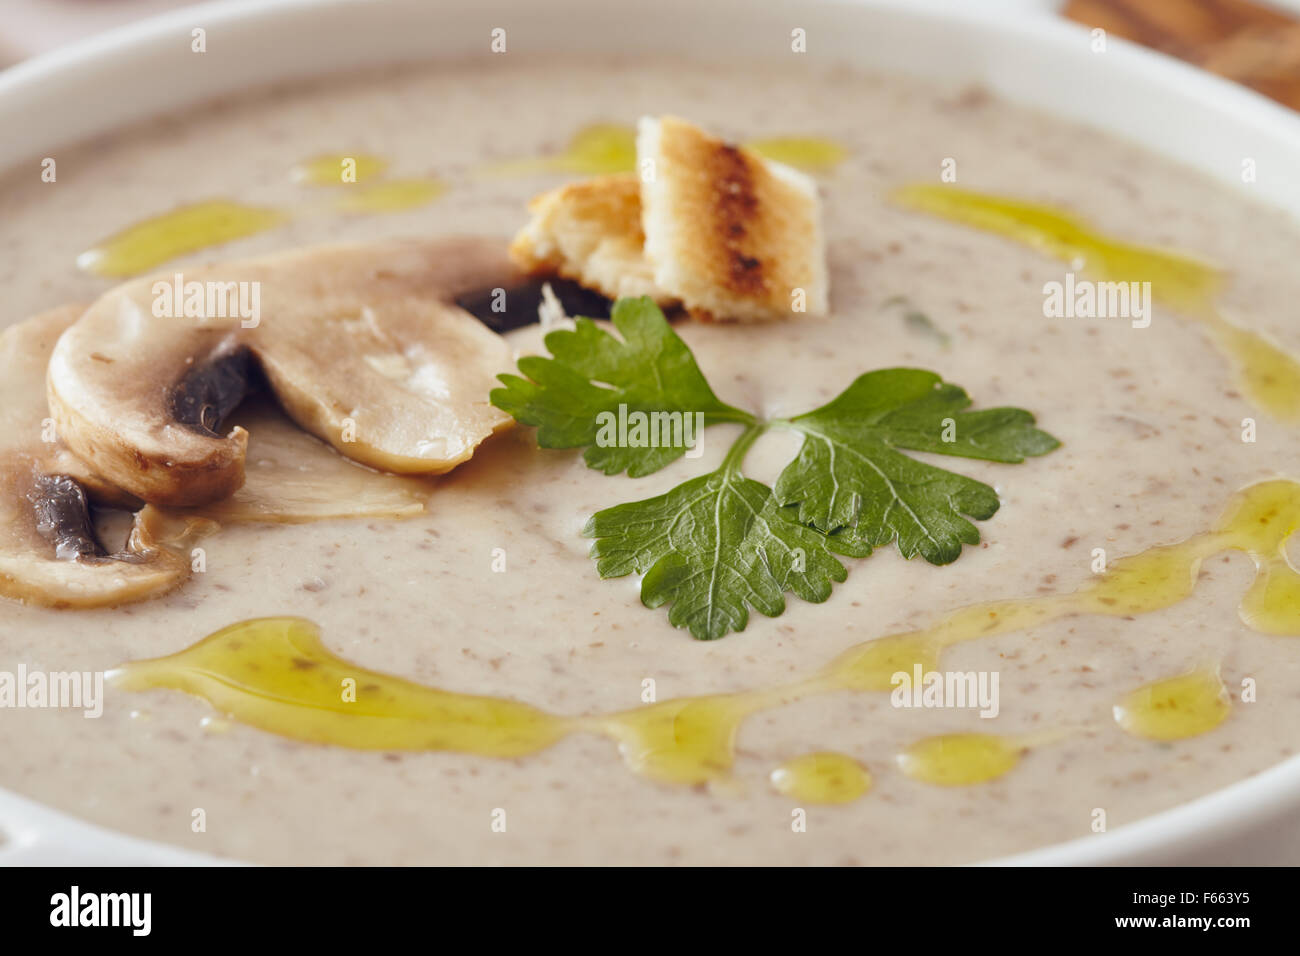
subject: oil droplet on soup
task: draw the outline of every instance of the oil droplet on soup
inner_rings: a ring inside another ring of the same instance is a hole
[[[636,167],[635,129],[622,124],[598,123],[581,128],[571,138],[560,152],[549,155],[529,157],[492,164],[487,167],[487,172],[507,175],[552,172],[594,176],[633,172]]]
[[[902,772],[913,779],[940,786],[965,786],[985,782],[1001,776],[1014,768],[1028,748],[1022,741],[985,734],[968,733],[927,737],[912,744],[897,755],[897,764]]]
[[[619,742],[619,749],[628,768],[641,776],[667,783],[698,785],[721,779],[729,774],[734,758],[734,740],[740,724],[748,715],[767,706],[766,694],[753,693],[674,699],[584,722],[584,728],[610,737]]]
[[[1114,717],[1121,728],[1132,735],[1163,741],[1192,737],[1212,730],[1226,719],[1231,709],[1229,697],[1216,666],[1205,666],[1183,674],[1149,683],[1128,693],[1113,707]]]
[[[870,788],[872,781],[870,774],[858,761],[846,755],[833,752],[818,752],[800,756],[785,762],[771,772],[771,785],[779,792],[801,802],[821,804],[838,804],[851,802],[863,796]]]
[[[635,132],[632,128],[614,124],[594,124],[578,131],[569,142],[566,149],[553,160],[557,169],[577,174],[594,175],[634,171],[636,157]]]
[[[1262,482],[1251,487],[1246,494],[1236,496],[1220,523],[1221,533],[1231,546],[1250,555],[1256,566],[1257,575],[1240,606],[1240,615],[1244,623],[1257,632],[1276,635],[1300,635],[1300,575],[1289,561],[1286,546],[1300,528],[1300,497],[1295,494],[1295,483],[1284,480]]]

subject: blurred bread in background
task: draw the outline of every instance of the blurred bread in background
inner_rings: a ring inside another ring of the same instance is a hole
[[[1068,18],[1162,51],[1252,88],[1294,109],[1300,109],[1300,20],[1275,7],[1239,0],[1069,0],[1064,11]]]

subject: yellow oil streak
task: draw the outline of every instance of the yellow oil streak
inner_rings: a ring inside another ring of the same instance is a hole
[[[136,223],[98,243],[77,257],[77,266],[83,270],[106,278],[125,278],[145,272],[172,259],[278,227],[290,218],[284,211],[223,200],[210,200],[180,207]]]
[[[101,241],[78,256],[77,264],[83,271],[107,278],[126,278],[144,273],[177,258],[274,229],[300,215],[324,210],[349,214],[397,213],[421,207],[439,198],[448,190],[445,182],[431,178],[381,179],[390,164],[382,156],[337,153],[312,157],[295,164],[290,171],[291,179],[305,185],[348,187],[325,204],[311,204],[299,209],[265,207],[223,199],[198,201],[142,220]],[[488,166],[488,172],[507,174],[557,172],[583,176],[632,171],[636,161],[634,129],[619,124],[594,124],[577,131],[561,153]],[[803,137],[780,137],[747,144],[754,150],[773,159],[813,171],[831,168],[843,159],[844,148],[831,140]]]
[[[1245,624],[1272,634],[1300,634],[1300,574],[1286,561],[1285,542],[1300,526],[1300,483],[1277,479],[1249,486],[1233,496],[1220,519],[1207,531],[1174,545],[1159,547],[1113,562],[1110,569],[1072,593],[983,603],[955,610],[927,629],[888,636],[856,645],[807,678],[785,685],[737,693],[673,699],[622,712],[578,718],[554,715],[510,699],[459,694],[356,667],[326,649],[313,623],[299,618],[263,618],[232,625],[172,656],[126,664],[111,673],[110,679],[127,690],[167,688],[197,695],[234,720],[297,740],[367,749],[452,751],[498,757],[517,757],[543,750],[571,732],[599,734],[617,743],[628,769],[660,783],[705,785],[728,778],[735,759],[735,736],[746,717],[814,695],[848,691],[889,691],[894,673],[937,669],[942,649],[965,641],[1022,630],[1075,614],[1135,616],[1168,607],[1192,595],[1201,561],[1226,550],[1240,550],[1252,556],[1259,571],[1240,608]],[[917,779],[952,785],[988,780],[1010,770],[1023,752],[1043,741],[962,735],[924,740],[903,751],[899,767]],[[1123,713],[1133,715],[1141,708],[1126,697]],[[1137,734],[1143,731],[1125,718],[1119,724]]]
[[[832,169],[846,158],[847,152],[840,143],[825,138],[784,136],[750,141],[743,145],[765,158],[809,172],[818,172]]]
[[[339,178],[338,157],[321,157],[296,167],[304,182],[342,184],[327,202],[315,201],[293,208],[277,208],[253,205],[222,199],[207,200],[180,207],[142,220],[101,241],[77,257],[78,268],[105,278],[126,278],[148,272],[168,261],[277,228],[297,217],[323,213],[366,214],[396,213],[423,206],[439,198],[446,190],[446,184],[436,179],[416,178],[374,181],[384,162],[374,157],[358,157],[357,183],[343,183]]]
[[[1283,422],[1300,422],[1300,360],[1260,334],[1233,324],[1220,313],[1215,303],[1226,282],[1219,270],[1190,256],[1120,241],[1099,233],[1079,219],[1048,206],[936,184],[912,184],[894,191],[893,198],[898,204],[1005,237],[1067,262],[1082,262],[1081,268],[1103,282],[1150,282],[1152,298],[1174,310],[1182,319],[1200,324],[1214,344],[1232,362],[1240,388],[1252,403]]]
[[[509,758],[532,753],[551,745],[572,728],[571,722],[509,700],[452,693],[358,667],[327,651],[314,624],[298,617],[260,618],[225,627],[174,657],[134,663],[112,672],[112,679],[125,689],[167,686],[205,698],[219,711],[240,722],[305,741],[374,750],[447,750]]]
[[[631,127],[619,124],[593,124],[579,130],[559,153],[546,156],[522,158],[488,166],[490,173],[512,175],[551,172],[590,176],[631,172],[636,169],[636,131]],[[766,158],[812,172],[828,170],[839,164],[847,154],[842,145],[830,139],[814,137],[781,136],[747,142],[743,145]]]

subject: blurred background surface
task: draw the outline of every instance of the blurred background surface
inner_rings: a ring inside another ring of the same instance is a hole
[[[1070,18],[1174,55],[1244,84],[1300,110],[1300,0],[1006,0],[964,0],[968,4],[1025,10],[1026,14],[1046,10],[1058,11]],[[103,31],[168,10],[197,5],[193,0],[0,0],[0,68]]]

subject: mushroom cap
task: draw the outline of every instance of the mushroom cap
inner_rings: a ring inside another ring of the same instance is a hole
[[[45,495],[52,476],[60,490],[70,494],[67,503],[70,520],[89,526],[83,487],[110,503],[129,506],[132,498],[111,486],[67,450],[48,427],[48,412],[42,387],[46,362],[57,337],[81,314],[83,307],[74,305],[52,310],[0,332],[0,595],[52,607],[88,607],[118,604],[157,596],[174,588],[190,576],[189,554],[172,546],[182,540],[167,541],[160,514],[148,508],[138,514],[124,551],[105,555],[96,547],[84,547],[84,553],[59,555],[55,536],[75,529],[49,526],[50,502]]]
[[[441,474],[468,459],[483,440],[513,423],[487,399],[497,373],[507,368],[512,355],[507,343],[453,303],[457,294],[487,285],[509,286],[515,277],[501,241],[475,238],[447,238],[319,247],[127,282],[99,298],[59,339],[48,364],[48,406],[67,447],[109,483],[147,502],[171,506],[195,506],[230,496],[243,482],[248,433],[240,427],[218,434],[219,417],[203,407],[214,389],[250,388],[252,384],[226,372],[248,355],[291,419],[350,458],[378,469],[405,474]],[[177,416],[188,388],[198,390],[199,420],[185,423]],[[260,311],[255,324],[245,319],[232,307],[239,292]],[[206,301],[214,288],[229,296]]]
[[[83,608],[118,605],[163,595],[189,579],[191,569],[188,551],[175,547],[181,540],[163,541],[160,513],[146,507],[135,515],[133,527],[124,550],[114,554],[86,554],[62,558],[37,526],[36,513],[27,496],[35,491],[37,472],[9,466],[0,468],[0,595],[25,602],[59,608]]]
[[[77,481],[101,504],[135,510],[142,502],[108,482],[70,452],[65,444],[57,438],[57,430],[46,427],[52,423],[43,386],[49,357],[57,339],[86,309],[84,302],[55,308],[0,331],[0,418],[0,457],[10,457],[20,452],[29,463],[37,465],[42,473],[66,475]]]

